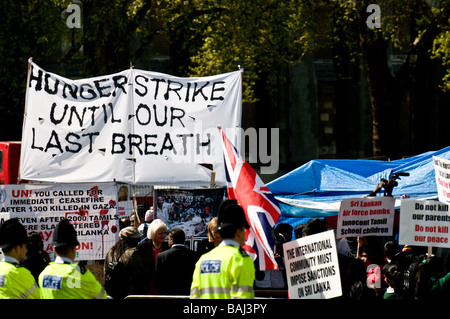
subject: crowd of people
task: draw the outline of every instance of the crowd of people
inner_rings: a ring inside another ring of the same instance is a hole
[[[236,203],[228,203],[219,209],[219,216],[212,219],[208,226],[208,238],[199,244],[195,252],[185,246],[185,232],[178,228],[171,229],[161,220],[148,213],[144,221],[139,221],[136,214],[120,222],[119,241],[112,246],[104,260],[105,281],[100,283],[89,270],[75,261],[76,248],[79,244],[74,227],[65,219],[58,224],[53,235],[53,243],[56,259],[52,262],[42,246],[42,241],[38,233],[28,233],[16,218],[0,224],[0,246],[4,255],[0,265],[0,298],[44,298],[48,299],[73,298],[112,298],[121,299],[131,295],[166,295],[189,296],[193,298],[253,298],[258,289],[278,289],[286,291],[288,286],[283,255],[283,244],[291,240],[327,231],[325,219],[313,218],[306,224],[294,228],[288,224],[280,223],[271,231],[274,242],[274,255],[280,270],[266,271],[256,271],[250,257],[240,248],[248,225],[241,207]],[[373,299],[434,300],[445,298],[450,295],[450,262],[445,253],[435,256],[425,247],[399,246],[393,238],[375,237],[340,238],[337,244],[342,290],[341,299],[369,300]],[[224,271],[230,272],[222,278],[234,278],[232,283],[216,279],[218,274]],[[225,290],[217,291],[217,285],[223,285]],[[216,284],[213,293],[208,285]],[[220,210],[232,212],[227,215]],[[220,258],[222,264],[216,264]]]
[[[450,296],[450,255],[448,249],[436,249],[436,255],[426,247],[406,245],[402,247],[399,246],[394,237],[366,237],[342,238],[337,241],[337,247],[342,289],[342,299],[369,300],[397,299],[402,300],[439,300]],[[274,230],[275,246],[275,255],[280,268],[284,269],[284,264],[277,250],[283,243],[290,240],[290,235],[293,231],[295,239],[327,231],[326,220],[318,218],[313,218],[305,225],[298,225],[294,230],[289,224],[278,224]]]

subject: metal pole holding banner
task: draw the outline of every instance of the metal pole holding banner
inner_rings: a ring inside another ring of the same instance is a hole
[[[134,183],[132,187],[133,191],[133,206],[132,215],[136,216],[135,217],[135,223],[134,225],[137,229],[140,225],[140,221],[139,217],[137,213],[137,207],[136,196],[135,189],[135,185]]]
[[[139,217],[137,213],[136,190],[136,186],[135,171],[136,157],[131,159],[133,167],[132,173],[133,179],[132,192],[133,190],[132,199],[133,207],[132,214],[135,218],[135,225],[134,225],[136,228],[140,226],[140,221]],[[134,134],[134,115],[135,117],[134,110],[134,103],[133,94],[131,94],[131,100],[132,100],[130,104],[131,108],[131,113],[129,117],[129,119],[133,119],[131,123],[132,127],[132,131]],[[130,61],[130,68],[131,72],[133,72],[134,66],[132,61]],[[130,85],[133,86],[135,82],[131,81]],[[134,79],[134,75],[130,78]]]
[[[26,90],[27,92],[28,90],[28,85],[30,73],[31,64],[33,60],[33,57],[30,57],[28,60],[27,75],[27,79]],[[22,156],[19,156],[18,177],[17,175],[17,184],[20,184],[21,182],[21,160]],[[26,110],[28,95],[26,91],[26,93],[24,108],[24,112],[23,117],[24,115],[23,125],[25,124]]]

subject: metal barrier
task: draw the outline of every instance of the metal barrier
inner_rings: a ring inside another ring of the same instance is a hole
[[[287,290],[261,290],[257,289],[255,292],[255,299],[288,299],[288,294]],[[190,295],[129,295],[124,298],[127,299],[190,299]]]
[[[188,295],[129,295],[124,298],[126,299],[188,299],[191,297]]]

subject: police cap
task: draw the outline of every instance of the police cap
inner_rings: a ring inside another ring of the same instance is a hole
[[[232,199],[233,200],[226,200],[219,205],[218,218],[218,226],[215,227],[215,230],[220,230],[232,226],[236,227],[240,227],[244,226],[248,230],[250,227],[247,221],[243,208],[238,204],[236,200]]]
[[[27,243],[28,239],[27,233],[25,227],[19,222],[18,218],[13,218],[6,221],[0,225],[0,248],[3,249],[7,248],[11,248],[17,245],[20,245],[24,243]]]
[[[76,231],[74,227],[69,221],[68,219],[63,219],[57,224],[56,228],[53,233],[53,241],[52,243],[54,247],[58,247],[67,245],[68,246],[74,247],[79,245],[79,243],[77,239],[77,235]]]

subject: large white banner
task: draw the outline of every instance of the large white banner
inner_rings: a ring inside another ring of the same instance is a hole
[[[62,219],[67,218],[74,225],[80,244],[77,249],[77,260],[92,260],[103,259],[108,251],[119,239],[118,235],[119,231],[118,217],[116,212],[117,192],[117,186],[112,183],[88,183],[84,184],[58,184],[44,185],[40,184],[0,185],[0,222],[15,217],[24,225],[28,233],[33,232],[38,232],[43,240],[45,249],[53,258],[52,243],[53,232],[56,226]]]
[[[23,128],[20,179],[69,183],[80,182],[100,182],[115,181],[127,183],[153,183],[159,185],[200,182],[209,185],[211,170],[200,164],[212,164],[218,183],[226,184],[223,166],[223,155],[217,125],[222,126],[236,145],[240,145],[239,129],[241,125],[242,70],[209,77],[181,78],[159,73],[132,69],[114,74],[79,80],[71,80],[46,71],[31,61],[28,78],[25,115]]]

